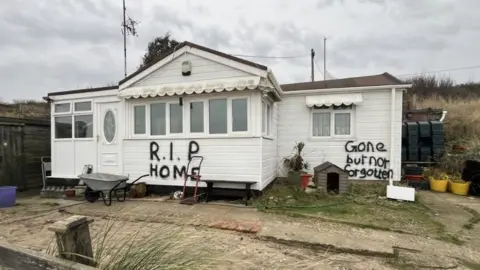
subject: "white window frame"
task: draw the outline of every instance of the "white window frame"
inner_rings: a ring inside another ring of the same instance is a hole
[[[53,103],[52,121],[53,125],[53,141],[90,141],[94,140],[96,130],[93,107],[95,105],[92,99],[79,99],[81,100],[76,100],[64,102]],[[86,138],[75,138],[75,116],[84,116],[87,115],[92,115],[92,137]],[[72,134],[71,138],[56,138],[56,125],[55,118],[58,117],[70,117],[71,121],[72,129]],[[80,111],[75,111],[75,104],[83,102],[90,102],[91,105],[90,110]],[[69,104],[69,112],[55,112],[55,104]]]
[[[131,121],[129,134],[131,139],[154,139],[187,138],[218,138],[241,137],[247,137],[251,136],[252,132],[251,101],[251,96],[247,95],[230,96],[226,95],[218,96],[213,95],[209,97],[184,97],[183,104],[183,133],[170,133],[170,112],[169,108],[170,104],[179,104],[178,97],[165,99],[160,99],[148,101],[132,101],[128,107],[130,108],[129,112]],[[219,134],[209,134],[209,100],[226,99],[227,101],[227,133]],[[166,135],[151,135],[150,112],[151,104],[155,104],[158,103],[165,103],[166,107]],[[247,105],[247,131],[233,131],[232,106],[232,101],[237,99],[246,99]],[[203,102],[204,118],[204,132],[190,132],[190,102]],[[134,107],[146,105],[146,134],[135,134],[134,131],[135,126]]]
[[[356,107],[352,103],[352,108],[340,109],[333,109],[333,105],[328,108],[312,108],[310,114],[310,140],[339,139],[351,139],[355,137],[355,115]],[[314,113],[330,113],[330,136],[313,136],[313,117]],[[340,113],[346,113],[350,114],[350,135],[335,135],[335,115]]]
[[[149,122],[150,116],[150,105],[147,103],[140,103],[136,104],[132,104],[131,108],[131,113],[130,113],[132,121],[131,132],[132,137],[136,137],[145,138],[150,134],[150,126]],[[135,107],[139,107],[137,106],[145,106],[145,133],[135,133]]]
[[[270,101],[266,99],[262,99],[262,105],[261,109],[262,113],[261,126],[262,136],[265,137],[271,137],[272,135],[272,123],[273,107],[273,103]],[[268,115],[268,109],[270,109],[270,115]],[[265,131],[264,129],[265,126]]]
[[[246,97],[235,97],[227,98],[227,115],[228,113],[227,120],[227,134],[231,134],[231,135],[235,134],[237,135],[241,134],[245,135],[249,134],[249,133],[251,129],[250,106],[250,101],[249,97],[244,96]],[[247,104],[247,130],[245,131],[233,131],[233,116],[232,101],[234,100],[238,100],[240,99],[245,99]]]
[[[187,127],[187,129],[185,133],[200,136],[204,136],[208,134],[207,131],[208,127],[207,126],[209,122],[208,115],[208,100],[202,99],[190,99],[188,102],[188,107],[186,115],[184,115],[184,121]],[[203,105],[203,132],[191,132],[191,111],[190,107],[191,103],[202,103]]]

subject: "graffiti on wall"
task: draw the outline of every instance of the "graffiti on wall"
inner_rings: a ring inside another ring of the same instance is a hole
[[[187,160],[183,160],[179,157],[174,157],[174,146],[173,142],[170,142],[168,152],[165,152],[160,149],[160,145],[157,142],[153,141],[150,144],[150,176],[164,179],[168,179],[172,177],[174,179],[183,178],[187,172],[186,163],[191,160],[192,156],[199,153],[200,149],[199,144],[195,141],[190,141],[188,145]],[[189,174],[198,173],[199,169],[198,167],[192,167]],[[172,164],[177,161],[180,164]]]
[[[387,180],[393,177],[393,171],[390,167],[390,160],[379,155],[379,153],[387,152],[384,143],[380,142],[375,144],[371,142],[364,142],[356,143],[353,141],[347,141],[345,145],[345,151],[347,152],[345,170],[350,177],[356,177],[362,179],[369,177],[370,178],[375,178],[381,180]]]

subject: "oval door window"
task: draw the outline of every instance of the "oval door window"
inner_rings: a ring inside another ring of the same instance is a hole
[[[112,143],[115,137],[116,131],[115,115],[114,114],[112,110],[108,110],[105,115],[104,120],[104,136],[107,143]]]

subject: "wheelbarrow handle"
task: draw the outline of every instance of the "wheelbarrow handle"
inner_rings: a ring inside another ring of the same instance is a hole
[[[129,185],[132,185],[136,182],[145,177],[149,176],[149,174],[147,174],[140,176],[140,177],[133,181],[134,182],[129,183]]]

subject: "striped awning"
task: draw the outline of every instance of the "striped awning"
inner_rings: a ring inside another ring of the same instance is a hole
[[[239,91],[255,89],[273,91],[275,89],[268,79],[257,76],[251,76],[247,77],[239,77],[223,79],[200,81],[186,82],[167,84],[148,86],[133,87],[124,89],[119,92],[119,96],[126,99],[137,98],[142,98],[162,96],[185,95],[217,92],[239,90]]]
[[[327,106],[331,106],[333,105],[338,106],[345,105],[358,104],[363,101],[362,94],[360,93],[353,93],[349,94],[338,94],[324,95],[306,96],[306,106],[311,107],[318,106],[316,107]]]

